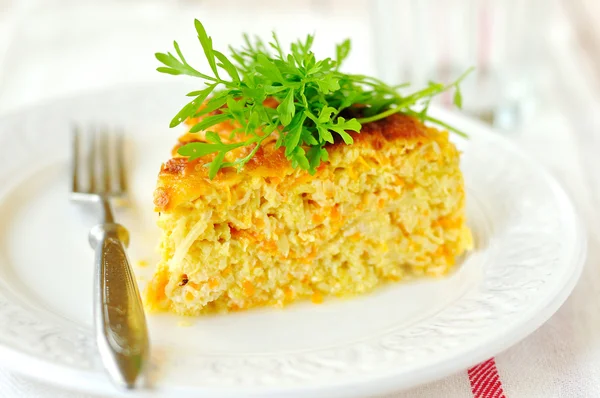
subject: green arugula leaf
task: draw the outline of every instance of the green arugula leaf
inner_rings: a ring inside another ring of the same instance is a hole
[[[317,122],[321,124],[326,123],[330,120],[332,115],[336,113],[336,109],[332,107],[328,106],[325,106],[325,107],[321,109]]]
[[[327,142],[333,144],[334,140],[333,136],[327,127],[321,126],[317,126],[317,127],[319,135],[322,141]]]
[[[215,79],[197,71],[184,61],[180,61],[174,56],[170,53],[165,54],[163,53],[156,53],[155,56],[158,61],[164,64],[168,68],[162,67],[157,68],[158,72],[166,73],[174,75],[187,75],[201,78],[209,80],[213,80]],[[175,48],[178,50],[178,47]]]
[[[286,147],[285,155],[288,157],[292,154],[296,147],[298,146],[302,132],[303,123],[306,117],[305,115],[298,113],[294,117],[289,127],[289,131],[285,134],[283,142]]]
[[[350,120],[346,121],[343,117],[338,117],[336,124],[329,124],[328,127],[331,130],[337,133],[341,136],[344,142],[349,145],[353,143],[353,138],[345,131],[347,130],[352,131],[359,132],[361,128],[361,124],[354,118]]]
[[[221,63],[216,65],[219,66],[225,70],[230,76],[233,80],[238,82],[240,81],[240,77],[236,67],[231,62],[225,55],[218,51],[214,50],[212,51],[216,57]]]
[[[310,146],[314,146],[319,144],[319,141],[314,137],[312,132],[308,129],[306,128],[302,128],[301,139],[302,142]]]
[[[316,81],[321,92],[326,95],[331,93],[340,89],[339,80],[337,77],[333,76],[328,76]]]
[[[232,115],[235,120],[243,126],[245,126],[247,122],[245,112],[246,108],[244,99],[237,100],[231,97],[228,97],[226,102],[228,111]]]
[[[164,67],[158,67],[156,70],[159,72],[174,75],[180,75],[181,73],[180,71],[175,69]]]
[[[280,44],[277,36],[275,32],[272,32],[273,43],[272,41],[268,44],[276,51],[278,56],[280,60],[284,60],[284,54],[282,48]]]
[[[287,87],[285,86],[264,86],[264,90],[267,95],[272,95],[278,93],[287,89]]]
[[[309,161],[309,174],[314,175],[318,166],[320,165],[321,161],[325,162],[328,161],[328,152],[324,147],[320,146],[311,146],[306,155]]]
[[[284,80],[279,70],[271,60],[267,56],[262,53],[258,53],[256,57],[258,64],[255,66],[257,71],[262,74],[269,79],[274,82],[283,82]]]
[[[321,155],[320,150],[322,149],[318,146],[311,146],[308,151],[306,155],[307,158],[309,162],[309,173],[313,175],[316,173],[316,169],[319,165],[321,161]]]
[[[277,109],[282,125],[285,126],[289,125],[295,113],[294,98],[294,90],[290,89],[285,97],[282,102],[278,105]]]
[[[209,164],[209,178],[212,179],[216,176],[217,172],[221,169],[223,163],[224,157],[226,152],[219,152],[212,162],[210,163]]]
[[[230,114],[223,113],[225,114],[219,114],[206,117],[192,127],[190,130],[191,133],[194,133],[205,130],[217,124],[221,123],[230,119]]]
[[[200,42],[208,62],[214,74],[217,79],[219,77],[212,45],[212,39],[208,36],[204,27],[200,21],[196,19],[195,22],[195,26],[198,36]]]
[[[216,133],[211,131],[207,131],[205,135],[207,141],[211,143],[218,144],[223,144],[221,137]]]
[[[221,150],[221,145],[196,142],[192,142],[194,143],[189,143],[183,146],[178,149],[178,154],[189,157],[189,160],[193,160]]]
[[[212,112],[223,107],[227,101],[227,96],[219,95],[220,96],[215,95],[206,103],[204,107],[200,108],[194,115],[194,117],[200,117],[204,115]]]
[[[176,51],[183,64],[187,64],[187,63],[181,51],[177,42],[178,41],[174,41],[173,44]]]
[[[259,113],[257,112],[252,112],[251,110],[247,123],[246,133],[255,133],[255,132],[258,128],[261,122],[259,118]]]
[[[170,53],[165,54],[163,53],[155,53],[155,55],[156,59],[165,65],[175,69],[181,68],[180,67],[184,65],[179,61]]]
[[[306,170],[310,169],[310,164],[306,156],[306,153],[302,147],[295,147],[290,155],[291,162],[293,168],[301,167],[301,168]]]
[[[339,70],[339,68],[343,62],[347,57],[348,56],[351,49],[351,43],[350,39],[346,39],[341,43],[337,45],[336,46],[336,70]]]
[[[459,87],[457,86],[454,93],[453,102],[457,107],[457,108],[462,109],[462,95]]]
[[[213,91],[216,86],[215,84],[209,86],[205,89],[197,92],[197,97],[182,108],[180,112],[171,120],[170,127],[172,128],[178,125],[187,119],[195,114],[208,96]]]

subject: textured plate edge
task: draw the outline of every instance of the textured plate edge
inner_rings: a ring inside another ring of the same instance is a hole
[[[353,384],[346,383],[337,385],[317,386],[304,389],[261,389],[260,391],[244,390],[252,395],[259,394],[263,397],[278,397],[282,394],[291,397],[298,397],[307,395],[332,397],[358,397],[367,394],[383,394],[409,388],[425,383],[441,379],[486,359],[503,351],[522,340],[541,326],[558,310],[567,299],[574,288],[582,272],[587,252],[587,238],[581,220],[571,199],[562,186],[543,166],[514,143],[492,131],[493,129],[481,122],[453,112],[437,108],[434,113],[446,115],[452,119],[460,120],[464,124],[489,131],[495,136],[494,141],[502,143],[505,147],[528,161],[546,180],[550,184],[553,191],[560,196],[573,215],[574,231],[580,243],[577,263],[573,260],[571,275],[546,305],[537,310],[536,316],[516,327],[510,338],[495,344],[493,340],[481,350],[477,349],[462,353],[460,358],[472,359],[450,359],[437,363],[434,371],[419,369],[403,374],[400,379],[397,374],[391,374],[358,382]],[[113,388],[106,378],[97,373],[82,371],[49,362],[0,344],[0,357],[3,363],[10,362],[12,370],[57,386],[87,392],[121,396],[128,396]],[[228,397],[238,397],[243,392],[239,390],[203,389],[191,389],[183,388],[168,388],[141,392],[141,397],[158,397],[168,392],[173,393],[213,396]],[[105,89],[85,92],[58,98],[52,102],[68,102],[84,96],[108,94],[125,88],[121,87],[112,87]],[[174,88],[186,87],[182,84],[159,84],[136,84],[126,88],[139,89],[146,89],[154,87]],[[50,101],[41,101],[28,107],[14,110],[5,114],[0,114],[0,118],[14,117],[25,112],[29,109],[48,103]],[[10,357],[14,361],[4,361]],[[31,371],[34,366],[37,371]]]

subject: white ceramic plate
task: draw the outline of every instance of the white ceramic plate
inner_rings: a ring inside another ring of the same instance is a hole
[[[143,393],[149,396],[176,396],[239,397],[248,395],[266,397],[294,396],[357,397],[405,388],[443,377],[493,356],[534,331],[556,311],[571,291],[582,269],[585,242],[571,202],[544,170],[507,141],[477,122],[436,109],[437,116],[469,133],[470,140],[455,139],[463,153],[462,164],[468,191],[468,218],[475,237],[475,249],[449,278],[394,285],[353,300],[330,301],[318,306],[309,303],[290,306],[284,310],[270,309],[190,320],[170,315],[149,316],[153,355],[151,374],[154,388]],[[166,160],[179,131],[168,130],[168,122],[184,102],[183,94],[194,86],[176,85],[121,88],[43,104],[0,118],[0,365],[61,386],[107,394],[118,394],[104,374],[95,348],[92,330],[92,251],[87,244],[87,232],[93,223],[67,201],[70,124],[99,122],[124,127],[129,137],[132,193],[136,207],[117,216],[132,231],[131,259],[154,262],[158,234],[152,210],[152,191],[161,162]],[[137,269],[142,286],[147,281],[153,265]]]

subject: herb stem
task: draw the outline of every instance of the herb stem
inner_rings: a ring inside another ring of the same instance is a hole
[[[455,133],[464,138],[468,138],[468,136],[463,132],[444,122],[438,119],[432,117],[428,115],[425,115],[424,118],[425,120],[433,123],[437,125],[445,128]]]
[[[358,117],[357,121],[362,124],[373,122],[387,117],[396,113],[402,112],[406,112],[406,108],[396,107],[387,110],[378,114],[369,117],[359,118]]]
[[[408,110],[408,111],[404,112],[409,115],[417,117],[421,117],[425,120],[442,127],[448,130],[452,131],[457,134],[464,138],[468,138],[468,136],[463,132],[440,120],[436,118],[426,115],[423,116],[416,112]]]

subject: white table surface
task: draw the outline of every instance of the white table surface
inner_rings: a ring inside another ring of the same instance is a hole
[[[600,29],[585,20],[588,15],[600,15],[600,5],[592,0],[582,0],[575,5],[562,9],[556,17],[556,27],[548,37],[549,55],[547,61],[548,82],[541,88],[537,113],[517,130],[506,133],[546,166],[564,186],[575,203],[588,229],[589,249],[587,262],[582,279],[567,302],[544,326],[520,343],[496,357],[506,397],[600,397],[600,210],[600,95]],[[189,39],[191,18],[188,7],[196,7],[204,16],[220,13],[205,5],[182,1],[175,8],[166,8],[156,3],[123,2],[109,7],[89,2],[58,11],[28,11],[26,15],[10,13],[9,0],[0,0],[0,116],[4,113],[59,96],[71,95],[98,88],[164,79],[153,70],[152,53],[169,48],[171,38],[180,38],[181,45],[196,46]],[[335,2],[326,10],[304,15],[307,24],[300,29],[305,32],[308,26],[322,26],[327,18],[330,40],[344,39],[343,29],[336,29],[351,20],[354,25],[354,57],[349,60],[353,69],[372,74],[374,67],[369,41],[369,30],[364,21],[365,11],[353,12]],[[89,396],[46,386],[0,368],[0,397],[83,398]],[[392,397],[472,397],[467,374],[463,372],[447,379],[406,392],[396,394]],[[292,38],[296,33],[289,23],[280,18],[273,26],[264,26],[265,33],[274,28]],[[245,29],[245,18],[235,21],[241,33]],[[111,21],[110,29],[100,29],[107,21]],[[274,12],[283,11],[273,2]],[[69,28],[61,27],[60,22],[69,23]],[[298,6],[296,16],[304,11]],[[132,13],[142,7],[142,13]],[[135,24],[130,20],[136,14]]]

